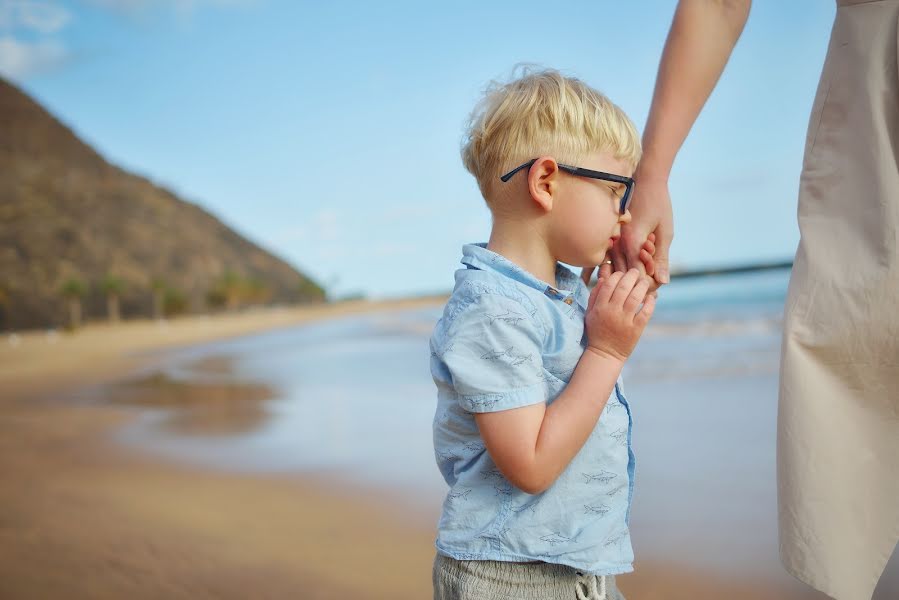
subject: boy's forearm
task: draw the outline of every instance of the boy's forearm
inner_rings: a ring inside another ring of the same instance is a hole
[[[587,348],[582,355],[565,389],[547,408],[538,434],[534,453],[533,476],[537,491],[543,491],[553,483],[583,446],[594,429],[612,391],[623,365],[623,360]]]
[[[638,168],[639,178],[667,180],[675,157],[703,106],[716,84],[744,27],[750,8],[751,0],[680,0],[662,55],[650,111],[643,137],[644,155]]]

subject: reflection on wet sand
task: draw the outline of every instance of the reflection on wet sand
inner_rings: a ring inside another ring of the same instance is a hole
[[[199,381],[193,378],[186,380],[176,378],[165,372],[158,371],[110,387],[104,391],[105,399],[114,403],[168,410],[168,415],[157,424],[169,432],[188,435],[219,436],[242,434],[248,433],[260,427],[270,416],[265,403],[276,395],[270,386],[258,383],[238,381],[233,378],[233,361],[227,356],[209,356],[189,365],[190,372],[213,374],[221,377],[221,381]]]

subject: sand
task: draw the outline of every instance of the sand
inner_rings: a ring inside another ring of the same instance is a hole
[[[444,303],[444,298],[377,303],[357,302],[330,306],[175,319],[163,326],[146,320],[115,325],[90,325],[74,335],[63,334],[50,338],[43,332],[23,334],[15,347],[4,340],[0,349],[0,498],[0,598],[370,598],[431,598],[431,570],[435,521],[408,518],[395,509],[386,493],[312,476],[228,474],[162,460],[111,442],[109,433],[136,416],[141,408],[126,404],[86,402],[75,392],[88,386],[121,380],[163,356],[166,349],[361,311],[399,309]],[[757,581],[715,578],[668,564],[649,564],[638,560],[635,573],[618,577],[619,586],[629,599],[727,599],[784,598],[783,591]],[[790,594],[789,598],[826,598],[810,591]]]

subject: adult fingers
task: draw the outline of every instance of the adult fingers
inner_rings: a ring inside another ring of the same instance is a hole
[[[624,255],[624,259],[626,266],[622,269],[636,268],[641,271],[641,275],[645,271],[639,257],[640,252],[646,239],[647,233],[633,224],[622,227],[621,237],[612,248],[618,247],[620,253]],[[618,269],[616,264],[616,271]]]
[[[656,253],[654,257],[655,265],[655,279],[661,284],[666,284],[670,282],[669,261],[669,250],[673,237],[673,233],[667,224],[660,223],[656,231],[657,236],[656,247]]]

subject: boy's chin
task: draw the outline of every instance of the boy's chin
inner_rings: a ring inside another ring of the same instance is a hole
[[[610,247],[605,247],[592,256],[589,266],[597,266],[602,264],[605,259],[607,253]]]

